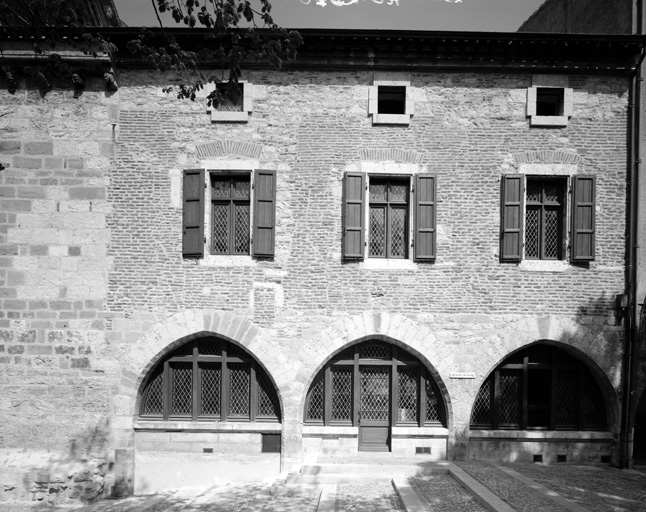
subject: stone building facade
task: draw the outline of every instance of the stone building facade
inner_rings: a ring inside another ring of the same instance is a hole
[[[278,72],[257,67],[245,73],[239,109],[207,109],[204,101],[182,102],[162,91],[169,79],[151,71],[120,67],[118,91],[104,91],[92,81],[81,95],[57,89],[42,97],[24,85],[13,94],[1,90],[0,191],[2,311],[0,319],[1,500],[64,501],[280,474],[313,457],[356,457],[374,449],[418,461],[471,458],[616,463],[621,404],[620,387],[624,331],[614,298],[625,292],[625,244],[630,75],[642,46],[637,38],[550,37],[550,51],[525,49],[532,36],[399,34],[398,48],[384,34],[311,32],[299,59]],[[534,65],[520,69],[515,59],[526,50]],[[599,66],[584,64],[594,46]],[[472,65],[479,51],[489,54],[488,62]]]

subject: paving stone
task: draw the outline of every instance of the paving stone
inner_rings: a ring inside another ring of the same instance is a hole
[[[409,479],[409,483],[427,510],[435,512],[454,512],[459,510],[461,512],[484,512],[487,510],[478,503],[448,474],[437,474],[433,475],[422,475],[415,477]]]
[[[338,512],[405,512],[405,508],[401,500],[395,491],[391,482],[383,481],[376,482],[366,482],[347,484],[339,484],[337,492],[337,497],[335,510]]]

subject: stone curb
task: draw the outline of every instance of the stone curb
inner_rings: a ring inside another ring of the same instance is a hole
[[[529,478],[514,470],[494,463],[493,466],[530,488],[545,498],[550,500],[563,509],[572,512],[590,512],[590,510],[570,501],[564,497]]]
[[[451,463],[448,467],[449,474],[476,499],[479,503],[492,512],[517,512],[513,508],[468,474],[463,470]]]
[[[322,490],[319,496],[318,506],[316,510],[318,512],[335,512],[336,505],[336,501],[338,486],[336,485],[322,485]]]
[[[402,501],[406,512],[427,512],[424,506],[414,490],[403,476],[392,477],[392,485]]]

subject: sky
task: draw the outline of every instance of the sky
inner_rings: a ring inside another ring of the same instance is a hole
[[[545,0],[271,0],[273,20],[279,25],[288,28],[384,29],[399,30],[436,30],[461,31],[515,32],[523,22],[542,4]],[[120,17],[129,27],[157,25],[153,9],[150,0],[114,0]],[[174,25],[171,18],[165,18],[164,23],[168,26]]]

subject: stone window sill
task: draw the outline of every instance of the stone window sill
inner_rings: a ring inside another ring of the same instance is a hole
[[[566,260],[553,260],[549,261],[545,260],[529,260],[525,259],[518,266],[519,269],[523,271],[534,272],[566,272],[572,267]]]

